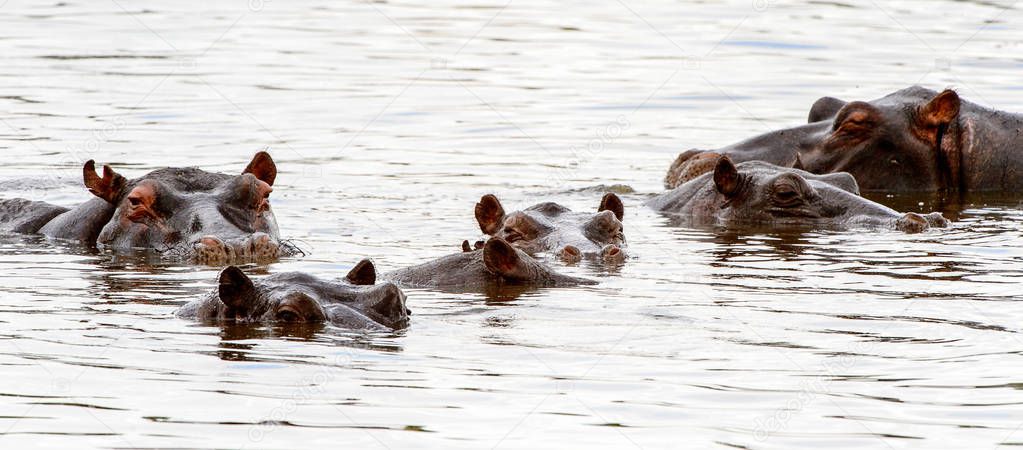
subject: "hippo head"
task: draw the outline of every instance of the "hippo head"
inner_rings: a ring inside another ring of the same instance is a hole
[[[819,99],[811,110],[810,119],[825,117],[824,122],[830,125],[803,145],[793,161],[797,167],[815,173],[851,172],[864,190],[909,191],[934,191],[957,188],[951,177],[959,171],[949,157],[958,145],[956,121],[960,111],[960,97],[951,89],[934,95],[931,91],[917,89],[904,91],[870,102],[855,101],[847,103],[831,98]]]
[[[254,281],[235,266],[229,266],[220,273],[218,288],[204,298],[183,306],[177,315],[205,321],[228,321],[248,323],[326,323],[353,329],[396,330],[407,326],[409,314],[404,293],[393,283],[374,284],[377,275],[371,261],[363,260],[340,282],[321,280],[306,274],[294,272],[276,274]]]
[[[113,216],[100,232],[96,243],[116,249],[153,248],[203,264],[223,264],[238,260],[264,260],[278,258],[282,252],[277,224],[268,199],[276,176],[276,167],[269,154],[259,151],[240,175],[211,173],[195,168],[170,168],[157,170],[135,179],[126,179],[108,166],[104,167],[102,176],[96,173],[94,161],[89,160],[84,167],[84,182],[90,192],[114,206]]]
[[[471,248],[467,240],[463,242],[463,251],[445,256],[438,259],[414,266],[408,267],[384,274],[387,279],[405,286],[424,287],[437,287],[461,291],[500,286],[526,286],[530,287],[592,285],[595,281],[561,274],[499,237],[492,237],[485,242],[479,243],[476,249]]]
[[[622,221],[624,214],[624,205],[618,196],[613,193],[606,193],[594,213],[574,212],[563,206],[552,202],[540,203],[524,210],[507,213],[496,196],[489,194],[482,197],[475,207],[475,216],[483,233],[499,238],[530,254],[552,250],[560,257],[571,262],[578,261],[584,256],[598,256],[608,260],[623,260],[625,255],[622,249],[625,243]]]
[[[733,145],[712,151],[691,150],[681,154],[672,165],[665,180],[666,187],[673,188],[713,168],[719,156],[725,155],[736,161],[762,160],[776,165],[794,167],[818,174],[840,172],[850,172],[864,191],[902,192],[952,190],[958,189],[960,165],[959,123],[960,99],[954,91],[947,90],[940,93],[919,87],[912,87],[869,102],[858,101],[848,102],[829,97],[820,98],[812,107],[806,125],[770,132]]]
[[[838,173],[825,176],[815,176],[796,169],[786,169],[757,162],[746,162],[737,166],[726,156],[720,156],[712,174],[707,174],[701,180],[712,177],[714,202],[717,217],[727,222],[750,224],[769,224],[776,226],[848,227],[852,226],[889,227],[908,232],[921,232],[932,226],[946,226],[948,221],[938,213],[923,215],[913,213],[901,214],[889,208],[859,196],[848,185],[853,181],[848,173]]]

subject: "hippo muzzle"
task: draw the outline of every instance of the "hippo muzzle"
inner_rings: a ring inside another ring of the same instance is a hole
[[[196,263],[215,265],[225,264],[234,261],[267,261],[281,257],[282,250],[281,243],[266,233],[258,232],[246,237],[226,240],[210,235],[202,237],[191,245],[191,255],[182,255],[191,257]]]

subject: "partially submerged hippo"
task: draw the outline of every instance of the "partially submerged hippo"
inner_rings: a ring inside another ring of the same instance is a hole
[[[718,155],[726,155],[736,162],[759,160],[782,166],[797,167],[816,174],[843,172],[851,173],[864,191],[891,192],[1004,192],[1019,195],[1023,192],[1023,137],[1023,115],[993,110],[962,100],[952,89],[939,92],[914,86],[868,102],[857,101],[849,102],[829,97],[820,98],[811,108],[808,124],[771,132],[712,151],[690,150],[680,154],[671,167],[665,179],[665,188],[672,189],[697,176],[716,164]]]
[[[434,287],[470,289],[498,285],[523,285],[543,287],[586,285],[597,284],[592,280],[559,274],[522,251],[514,247],[501,238],[495,237],[490,239],[479,249],[465,251],[447,256],[422,264],[385,273],[382,278],[408,287]]]
[[[598,256],[608,260],[623,260],[625,255],[622,249],[625,243],[622,221],[624,216],[624,205],[618,196],[613,193],[607,193],[602,198],[596,213],[574,212],[564,206],[551,202],[540,203],[524,210],[507,213],[495,195],[485,194],[475,206],[475,216],[482,232],[488,235],[497,237],[530,254],[550,251],[570,262],[578,261],[584,256]]]
[[[680,186],[649,201],[648,205],[655,209],[675,216],[690,224],[703,225],[834,228],[871,227],[892,228],[907,232],[920,232],[932,227],[947,227],[947,220],[938,213],[922,215],[914,213],[902,214],[857,195],[856,181],[847,173],[816,175],[797,169],[779,167],[758,161],[745,162],[736,165],[726,156],[719,156],[712,172],[705,173]]]
[[[178,317],[209,322],[274,323],[328,323],[345,328],[375,330],[397,330],[407,326],[409,317],[404,293],[393,283],[375,284],[375,270],[369,260],[362,260],[343,281],[328,281],[297,272],[281,273],[254,280],[234,266],[227,267],[219,274],[219,286],[208,294],[181,307],[176,313]]]
[[[97,197],[72,209],[21,199],[0,200],[0,230],[28,233],[40,233],[49,237],[73,240],[117,250],[148,248],[203,264],[223,264],[235,261],[274,259],[291,251],[280,244],[278,227],[268,199],[278,170],[268,152],[258,152],[239,176],[207,172],[197,168],[161,168],[137,178],[128,179],[105,165],[102,175],[97,174],[93,160],[84,164],[83,173],[85,186]]]

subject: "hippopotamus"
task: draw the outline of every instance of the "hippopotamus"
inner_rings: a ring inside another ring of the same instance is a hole
[[[802,170],[777,166],[759,161],[744,162],[737,165],[727,156],[719,156],[712,170],[648,201],[648,205],[654,209],[681,219],[688,224],[737,226],[818,228],[833,229],[862,227],[895,229],[907,232],[921,232],[931,227],[945,227],[949,223],[940,213],[920,214],[910,212],[903,214],[859,196],[856,182],[850,174],[844,172],[821,175],[816,175]]]
[[[486,241],[482,248],[472,249],[442,257],[432,261],[382,274],[383,279],[408,287],[474,289],[497,285],[513,285],[543,287],[554,287],[597,284],[592,280],[569,276],[557,273],[547,266],[537,261],[525,252],[499,237],[493,237]]]
[[[208,172],[194,167],[159,169],[130,180],[104,165],[102,175],[96,172],[94,161],[85,162],[83,169],[84,184],[94,198],[71,209],[42,202],[19,199],[0,200],[0,230],[24,233],[39,233],[49,237],[72,240],[115,250],[142,248],[154,249],[162,253],[213,265],[239,261],[274,259],[290,253],[290,247],[280,243],[278,227],[269,200],[277,172],[276,165],[268,153],[259,151],[239,175]]]
[[[844,172],[851,173],[864,191],[891,193],[931,192],[944,193],[1002,192],[1018,195],[1023,192],[1023,121],[1023,115],[994,110],[962,100],[954,90],[934,91],[916,85],[871,101],[844,101],[828,96],[816,101],[810,111],[807,124],[770,132],[713,151],[691,150],[681,153],[671,166],[665,179],[665,188],[672,189],[714,167],[720,155],[726,155],[736,162],[760,160],[777,165],[794,167],[818,174]]]
[[[482,233],[499,238],[532,255],[542,252],[552,252],[568,262],[577,262],[583,257],[598,257],[616,262],[624,259],[623,247],[625,243],[622,221],[624,216],[624,205],[618,196],[613,193],[606,193],[601,200],[596,213],[584,212],[575,212],[557,203],[547,202],[536,204],[524,210],[507,213],[496,196],[492,194],[484,195],[475,206],[475,216]]]
[[[229,266],[220,272],[218,287],[204,296],[181,307],[175,313],[179,318],[193,319],[209,323],[222,322],[247,323],[329,323],[343,328],[385,331],[405,328],[408,324],[410,312],[406,306],[406,296],[395,284],[387,282],[375,284],[375,269],[369,260],[363,260],[353,268],[343,280],[332,281],[297,272],[280,273],[253,280],[236,266]]]

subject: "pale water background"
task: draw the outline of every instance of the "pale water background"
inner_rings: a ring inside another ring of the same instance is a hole
[[[1023,444],[1023,237],[1023,214],[1016,202],[967,205],[952,229],[913,235],[885,232],[768,234],[679,229],[640,205],[656,191],[673,156],[689,147],[716,147],[764,130],[801,123],[813,101],[823,95],[867,100],[915,83],[936,89],[952,86],[972,102],[1023,112],[1023,10],[1012,1],[737,1],[719,2],[559,1],[301,2],[288,0],[139,2],[98,0],[57,2],[0,0],[0,185],[4,197],[24,196],[70,205],[90,198],[79,181],[81,162],[92,157],[130,176],[172,164],[239,172],[254,152],[268,146],[281,169],[272,199],[284,237],[298,239],[311,254],[251,270],[254,274],[296,270],[337,278],[365,256],[385,271],[454,252],[461,240],[479,238],[471,207],[482,194],[496,193],[510,209],[552,199],[576,209],[595,209],[604,185],[627,184],[625,224],[631,258],[620,267],[558,266],[564,272],[601,279],[598,287],[541,290],[492,296],[408,290],[412,326],[394,335],[366,335],[329,328],[204,327],[172,317],[174,308],[213,286],[217,269],[112,255],[20,235],[0,240],[0,447],[349,448],[854,448],[985,448]],[[923,211],[916,199],[889,199]]]

